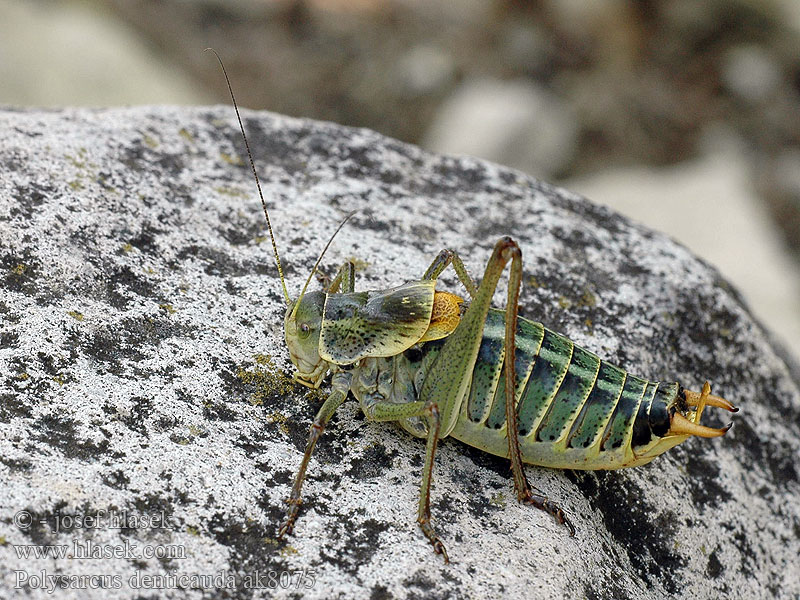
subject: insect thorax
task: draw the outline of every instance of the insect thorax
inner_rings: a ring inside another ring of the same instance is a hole
[[[359,401],[364,412],[377,402],[386,401],[401,404],[413,402],[419,399],[419,393],[426,372],[438,352],[441,341],[415,345],[399,355],[389,357],[367,358],[361,360],[356,368],[351,386],[352,393]],[[417,417],[400,421],[400,425],[411,434],[418,437],[425,437],[427,433],[427,426],[424,420]]]

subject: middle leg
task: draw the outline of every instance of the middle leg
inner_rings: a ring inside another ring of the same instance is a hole
[[[431,524],[430,501],[430,495],[433,471],[434,457],[439,438],[440,427],[439,412],[435,403],[418,401],[403,403],[397,403],[386,401],[376,401],[366,405],[363,409],[368,420],[381,421],[397,421],[408,418],[423,417],[427,420],[427,437],[425,461],[420,491],[420,496],[417,521],[421,529],[433,546],[435,553],[443,556],[445,563],[450,562],[444,544],[435,532]]]

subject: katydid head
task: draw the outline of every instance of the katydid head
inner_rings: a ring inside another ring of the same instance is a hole
[[[296,369],[294,380],[309,387],[318,388],[321,384],[328,370],[328,363],[321,358],[319,352],[319,341],[325,298],[325,293],[321,291],[313,291],[305,294],[287,308],[284,322],[285,338],[292,362]]]
[[[293,377],[295,381],[312,388],[319,388],[329,368],[328,363],[319,354],[319,341],[326,294],[320,291],[306,293],[307,288],[325,253],[338,232],[354,213],[350,213],[339,225],[327,242],[311,271],[297,300],[293,302],[289,301],[284,321],[285,338],[292,362],[296,369]]]
[[[293,379],[310,387],[318,388],[328,370],[328,364],[320,357],[318,347],[325,297],[323,292],[305,293],[325,253],[336,235],[354,213],[351,213],[343,219],[326,244],[313,267],[297,300],[293,302],[289,296],[269,216],[252,155],[230,81],[221,58],[213,48],[206,48],[216,56],[225,77],[245,145],[251,168],[257,187],[272,244],[273,252],[287,308],[284,321],[285,329],[285,336],[291,359],[296,369]]]
[[[692,436],[707,438],[723,436],[731,427],[732,423],[720,428],[713,428],[699,424],[701,417],[706,406],[722,408],[731,412],[738,412],[738,408],[734,407],[730,402],[721,397],[710,395],[710,385],[706,381],[701,393],[680,389],[672,402],[667,404],[656,397],[646,414],[639,413],[634,424],[632,447],[636,460],[635,464],[644,464]]]

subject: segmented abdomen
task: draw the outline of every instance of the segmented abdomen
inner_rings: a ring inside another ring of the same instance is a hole
[[[634,376],[575,345],[565,337],[546,329],[540,324],[519,317],[516,337],[515,384],[520,449],[525,462],[551,467],[584,469],[621,468],[632,459],[635,447],[649,442],[653,436],[663,436],[668,426],[666,407],[673,404],[678,393],[678,385],[650,382]],[[463,403],[460,418],[451,435],[471,445],[501,456],[507,456],[504,362],[504,312],[492,308],[488,314],[468,396]]]

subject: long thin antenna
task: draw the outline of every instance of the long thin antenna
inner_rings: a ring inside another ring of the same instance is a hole
[[[250,164],[255,180],[266,220],[276,262],[277,267],[285,298],[288,308],[291,304],[291,300],[288,293],[274,235],[273,232],[267,208],[263,195],[258,176],[252,155],[232,88],[229,78],[222,60],[217,52],[212,48],[206,48],[205,51],[210,51],[214,53],[221,67],[226,80],[247,152]]]
[[[348,220],[357,212],[353,211],[344,218],[333,233],[326,244],[314,265],[302,289],[301,293],[296,302],[292,311],[290,319],[294,320],[300,302],[318,267],[325,253],[335,237]]]

